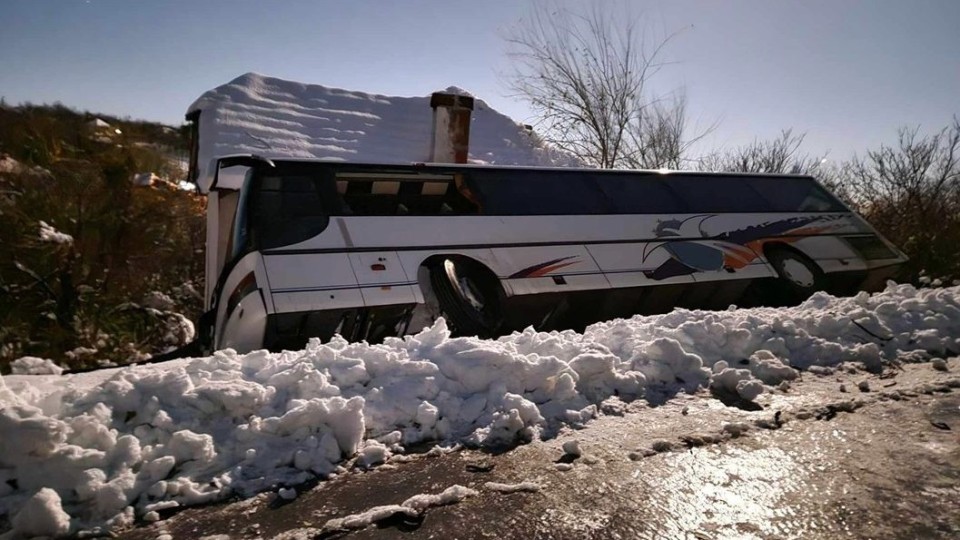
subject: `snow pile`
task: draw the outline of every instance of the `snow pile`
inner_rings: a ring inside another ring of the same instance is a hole
[[[524,331],[495,340],[450,337],[443,320],[414,336],[388,339],[382,344],[312,341],[305,350],[273,354],[262,351],[241,355],[228,350],[209,357],[71,376],[0,377],[0,515],[18,516],[35,505],[56,513],[55,500],[44,494],[42,504],[28,502],[45,488],[53,489],[62,500],[59,506],[73,517],[72,530],[105,524],[120,525],[168,508],[285,487],[340,471],[345,460],[356,457],[358,467],[385,461],[408,445],[431,441],[487,446],[511,445],[554,434],[562,425],[580,426],[597,415],[602,402],[611,398],[659,401],[678,392],[721,387],[753,400],[770,385],[795,378],[795,370],[857,361],[872,369],[906,351],[926,351],[937,354],[960,351],[960,288],[923,289],[891,284],[883,293],[838,299],[819,293],[797,308],[711,312],[679,310],[663,315],[611,321],[591,326],[585,333]]]
[[[429,97],[398,97],[370,94],[295,82],[249,73],[205,93],[189,107],[188,113],[199,111],[199,128],[200,138],[198,160],[201,188],[207,189],[203,179],[209,175],[206,169],[214,157],[234,154],[254,154],[270,158],[300,158],[373,163],[412,163],[429,161],[433,126],[433,113]],[[539,142],[522,126],[477,98],[473,109],[469,146],[471,162],[505,165],[557,166],[576,166],[575,159]],[[468,95],[464,90],[452,86],[447,92]]]
[[[43,221],[39,221],[39,237],[41,241],[60,244],[71,244],[74,240],[72,236],[68,234],[59,231],[50,225]]]
[[[10,365],[12,374],[17,375],[59,375],[63,373],[64,369],[48,359],[33,357],[29,356],[25,356],[13,361]]]

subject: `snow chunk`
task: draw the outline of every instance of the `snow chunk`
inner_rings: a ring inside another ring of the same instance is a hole
[[[74,240],[72,236],[59,231],[50,225],[43,221],[39,221],[39,237],[41,241],[46,242],[60,244],[71,244]]]
[[[753,378],[749,370],[743,369],[722,368],[720,372],[714,375],[711,386],[715,389],[736,395],[745,400],[752,401],[762,394],[764,390],[763,384],[759,381]]]
[[[70,516],[62,509],[60,496],[52,488],[42,488],[29,499],[12,519],[13,531],[14,535],[22,537],[56,537],[66,535],[70,528]]]
[[[579,445],[579,441],[575,440],[571,440],[563,443],[562,447],[565,454],[573,456],[578,457],[582,455],[581,449]]]
[[[491,482],[486,482],[483,487],[488,490],[506,494],[520,492],[538,492],[541,490],[541,486],[533,482],[525,482],[514,484],[510,484]]]
[[[162,181],[161,177],[152,172],[144,172],[140,173],[134,174],[131,181],[134,186],[141,187],[150,187]]]
[[[65,369],[55,364],[52,360],[28,356],[24,356],[10,363],[11,370],[14,375],[61,375]]]
[[[467,497],[477,495],[478,491],[459,485],[453,485],[439,494],[421,494],[412,496],[403,502],[402,506],[413,509],[419,513],[431,507],[442,506],[457,503]]]
[[[458,503],[467,497],[477,495],[478,491],[459,485],[454,485],[438,494],[420,494],[412,496],[399,505],[387,505],[374,507],[364,512],[330,520],[321,529],[326,532],[361,529],[371,524],[399,513],[411,516],[416,516],[421,514],[429,508]]]

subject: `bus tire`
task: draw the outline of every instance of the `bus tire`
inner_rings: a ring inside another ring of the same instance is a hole
[[[446,318],[452,332],[458,335],[475,335],[479,337],[495,337],[503,323],[503,304],[504,294],[496,277],[479,264],[456,258],[448,258],[433,267],[430,272],[431,283],[438,300],[441,312]]]
[[[814,293],[823,290],[825,285],[825,274],[815,262],[808,257],[793,249],[782,247],[776,247],[769,250],[767,254],[767,259],[779,277],[779,282],[790,300],[800,300],[805,299]]]

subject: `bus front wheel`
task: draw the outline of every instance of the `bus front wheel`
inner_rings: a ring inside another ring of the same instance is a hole
[[[450,258],[443,261],[431,269],[431,283],[440,305],[440,309],[450,325],[453,332],[458,335],[476,335],[480,337],[495,337],[503,323],[503,312],[502,308],[504,295],[497,278],[479,264],[469,261]]]

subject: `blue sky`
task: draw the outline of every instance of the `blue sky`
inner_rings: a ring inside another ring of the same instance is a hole
[[[520,121],[532,121],[528,107],[509,95],[503,76],[510,69],[501,32],[525,14],[529,3],[517,0],[300,1],[200,0],[1,0],[0,13],[0,94],[10,103],[60,101],[71,107],[179,124],[188,105],[204,91],[250,71],[312,83],[391,95],[422,95],[452,85],[464,88]],[[899,125],[911,125],[928,132],[946,126],[960,106],[960,0],[786,1],[635,0],[629,3],[632,12],[644,16],[646,28],[659,35],[680,31],[666,52],[671,64],[653,83],[662,93],[685,87],[693,120],[704,126],[720,122],[704,147],[736,146],[758,138],[774,138],[784,127],[807,133],[805,150],[839,159],[892,140]]]

